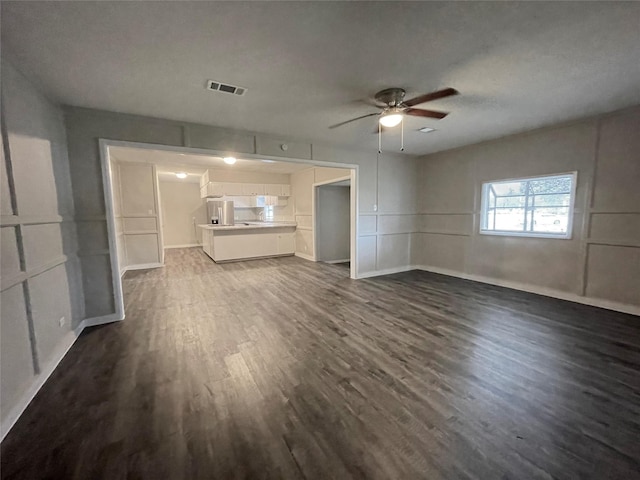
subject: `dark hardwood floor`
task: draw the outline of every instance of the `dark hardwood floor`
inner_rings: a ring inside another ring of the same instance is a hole
[[[215,265],[198,248],[167,251],[166,268],[126,274],[126,321],[85,330],[2,444],[2,479],[350,479],[640,479],[640,318],[421,271],[357,281],[348,280],[345,267],[311,263],[294,257]]]

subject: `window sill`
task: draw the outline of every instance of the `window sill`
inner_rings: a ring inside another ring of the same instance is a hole
[[[560,240],[571,240],[572,238],[571,233],[563,234],[541,233],[527,232],[499,231],[487,231],[481,230],[479,232],[481,235],[504,236],[534,238],[557,239]]]

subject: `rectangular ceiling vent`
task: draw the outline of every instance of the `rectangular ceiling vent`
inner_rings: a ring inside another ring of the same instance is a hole
[[[245,94],[247,90],[246,88],[222,83],[214,80],[207,80],[207,89],[210,90],[216,91],[233,94],[241,96]]]

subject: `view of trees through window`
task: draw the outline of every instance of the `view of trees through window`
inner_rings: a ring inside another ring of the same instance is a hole
[[[537,234],[556,234],[561,237],[568,235],[571,203],[571,197],[573,190],[574,174],[562,175],[496,182],[487,183],[483,185],[482,199],[482,230],[488,232],[517,232]]]

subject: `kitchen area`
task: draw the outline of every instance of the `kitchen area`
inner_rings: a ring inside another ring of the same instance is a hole
[[[201,198],[206,199],[208,223],[197,225],[202,231],[202,249],[214,262],[220,262],[247,259],[291,255],[295,255],[295,231],[297,225],[295,221],[275,220],[275,210],[282,211],[288,204],[291,194],[290,184],[269,183],[265,184],[222,182],[211,181],[210,169],[201,176],[200,183]]]
[[[125,271],[163,267],[165,251],[177,248],[199,248],[204,254],[203,260],[218,263],[245,261],[269,257],[296,256],[306,260],[350,264],[350,190],[351,170],[344,168],[327,168],[301,162],[224,157],[134,148],[111,148],[111,179],[118,259],[121,276]],[[321,191],[335,191],[334,201],[327,204]],[[325,252],[342,252],[327,256],[317,244],[319,239],[329,247]],[[320,198],[327,207],[319,214]]]

